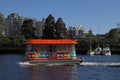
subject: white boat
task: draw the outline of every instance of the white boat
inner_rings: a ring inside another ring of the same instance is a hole
[[[95,55],[100,55],[102,52],[102,48],[101,47],[97,47],[95,50]]]
[[[111,51],[109,47],[104,47],[106,48],[103,48],[102,54],[105,55],[111,55]]]
[[[94,55],[96,53],[92,50],[90,50],[86,53],[89,55]]]
[[[92,43],[90,38],[90,48],[87,53],[89,55],[94,55],[95,53],[95,52],[92,48],[92,44],[91,46]]]
[[[95,53],[96,52],[92,49],[91,40],[90,43],[90,48],[87,53],[89,55],[94,55]]]

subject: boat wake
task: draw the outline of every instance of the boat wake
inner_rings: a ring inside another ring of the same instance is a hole
[[[42,64],[35,63],[25,62],[21,62],[17,63],[22,67],[33,66],[41,65],[46,66],[59,66],[64,64],[61,63],[54,63]]]
[[[103,66],[116,67],[120,67],[120,62],[83,62],[78,65],[83,66]],[[19,62],[18,64],[21,66],[36,66],[38,64],[34,64],[27,62]],[[51,66],[56,65],[58,64],[49,64],[45,66]],[[60,64],[59,63],[59,65],[60,65]]]
[[[21,66],[35,66],[35,64],[32,64],[28,62],[19,62],[18,64]]]
[[[120,67],[120,62],[83,62],[79,65],[84,66],[105,66],[116,67]]]

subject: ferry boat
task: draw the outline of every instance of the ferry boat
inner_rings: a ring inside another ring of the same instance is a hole
[[[66,39],[31,39],[33,40],[29,40],[25,43],[26,45],[25,60],[25,62],[28,62],[32,64],[47,65],[70,65],[79,64],[84,61],[83,60],[82,58],[78,59],[76,55],[75,46],[76,43],[77,45],[77,42],[72,40]]]

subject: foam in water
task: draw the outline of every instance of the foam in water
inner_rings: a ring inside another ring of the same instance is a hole
[[[106,62],[108,63],[100,62],[84,62],[79,65],[86,66],[119,66],[120,68],[120,62]]]
[[[79,64],[82,66],[107,66],[116,67],[120,67],[120,62],[83,62]],[[28,62],[19,62],[19,65],[22,66],[34,66],[38,64],[32,64]],[[56,65],[58,64],[49,64],[45,66],[51,66]]]
[[[34,66],[36,64],[32,64],[28,62],[19,62],[19,65],[22,66]]]

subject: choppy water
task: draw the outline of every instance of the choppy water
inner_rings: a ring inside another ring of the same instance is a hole
[[[84,58],[85,62],[78,66],[46,66],[30,65],[25,65],[29,63],[21,64],[19,63],[24,59],[24,55],[12,55],[8,54],[10,55],[0,55],[0,80],[120,80],[120,55],[104,56],[95,56],[81,55],[77,56],[80,57]]]

